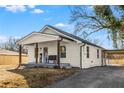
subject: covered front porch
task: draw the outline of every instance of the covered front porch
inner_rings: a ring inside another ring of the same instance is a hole
[[[66,63],[64,64],[65,63],[60,63],[60,52],[61,48],[60,50],[61,47],[60,47],[62,43],[68,43],[68,40],[63,38],[59,36],[50,35],[38,33],[33,33],[33,34],[24,40],[23,40],[19,42],[18,43],[20,47],[19,48],[19,67],[21,66],[22,62],[22,48],[24,47],[28,50],[29,60],[29,64],[26,66],[33,67],[31,66],[36,67],[34,66],[40,67],[38,66],[47,67],[51,67],[55,66],[60,68],[60,66],[70,66],[70,65]]]

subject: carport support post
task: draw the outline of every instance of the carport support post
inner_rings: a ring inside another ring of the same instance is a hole
[[[19,62],[18,69],[21,65],[22,61],[22,45],[19,45]]]
[[[106,64],[110,64],[109,63],[110,54],[108,53],[107,57],[108,55],[108,63]]]
[[[102,66],[105,66],[105,52],[106,51],[102,50],[101,55],[102,61],[101,59],[102,63]]]
[[[107,54],[106,56],[107,52],[107,51],[104,50],[103,55],[104,60],[103,61],[104,66],[108,66],[106,64]]]

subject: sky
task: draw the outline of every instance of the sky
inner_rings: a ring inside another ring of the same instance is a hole
[[[70,20],[71,13],[69,9],[69,6],[61,6],[63,5],[57,6],[49,6],[41,5],[37,6],[33,5],[25,5],[27,6],[22,5],[18,6],[14,5],[9,6],[5,5],[4,6],[0,5],[0,41],[2,42],[6,42],[10,36],[11,37],[19,38],[23,37],[28,34],[34,31],[39,31],[41,30],[43,26],[47,25],[51,25],[66,31],[70,33],[73,33],[74,31],[74,25],[69,23],[69,18]],[[111,40],[110,42],[107,38],[106,32],[105,31],[101,32],[103,31],[96,33],[90,36],[91,38],[95,39],[99,39],[100,41],[101,46],[108,49],[111,49],[112,47]],[[90,5],[89,7],[88,5],[87,8],[91,9]]]

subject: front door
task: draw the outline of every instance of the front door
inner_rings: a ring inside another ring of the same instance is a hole
[[[43,52],[44,56],[43,54],[44,63],[48,63],[48,47],[44,47]]]

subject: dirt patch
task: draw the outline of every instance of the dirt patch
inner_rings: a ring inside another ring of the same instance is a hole
[[[50,84],[54,83],[56,81],[63,79],[65,77],[67,77],[73,74],[78,71],[80,70],[76,68],[68,69],[69,70],[65,69],[53,69],[43,68],[39,68],[23,69],[13,69],[17,67],[15,66],[8,66],[2,67],[1,65],[0,70],[0,87],[3,88],[19,88],[34,87],[38,88],[41,87],[45,87]]]

